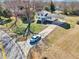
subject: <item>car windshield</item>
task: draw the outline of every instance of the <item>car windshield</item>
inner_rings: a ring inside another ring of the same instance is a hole
[[[32,39],[36,39],[37,37],[38,36],[33,36]]]

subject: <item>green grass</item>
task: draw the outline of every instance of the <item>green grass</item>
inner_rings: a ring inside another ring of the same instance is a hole
[[[41,31],[46,28],[46,26],[41,24],[32,23],[31,26],[31,30],[37,33]]]
[[[47,27],[45,26],[40,24],[32,23],[31,25],[31,29],[30,27],[31,31],[32,31],[36,33],[38,33],[44,29],[45,28]],[[22,35],[24,32],[25,28],[27,28],[27,24],[23,24],[19,25],[15,30],[12,31],[20,35]]]

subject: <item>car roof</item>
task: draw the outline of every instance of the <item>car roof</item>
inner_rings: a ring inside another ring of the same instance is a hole
[[[32,36],[32,38],[36,38],[38,36]]]
[[[40,37],[40,35],[35,35],[31,37],[34,37],[32,38]]]

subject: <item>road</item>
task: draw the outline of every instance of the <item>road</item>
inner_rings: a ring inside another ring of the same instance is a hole
[[[1,30],[0,31],[0,48],[1,52],[0,50],[1,55],[0,53],[0,59],[21,59],[25,59],[23,54],[22,51],[18,45],[15,41],[17,40],[15,39],[12,40],[11,36],[10,38],[8,34]],[[4,58],[2,58],[2,57],[3,57]]]

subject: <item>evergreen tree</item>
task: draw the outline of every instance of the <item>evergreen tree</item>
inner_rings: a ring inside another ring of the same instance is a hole
[[[55,10],[55,6],[53,2],[51,0],[51,4],[50,2],[49,6],[46,6],[45,9],[46,10],[51,12],[52,14]]]
[[[53,2],[51,0],[50,9],[53,14],[53,11],[55,11],[55,7]]]

